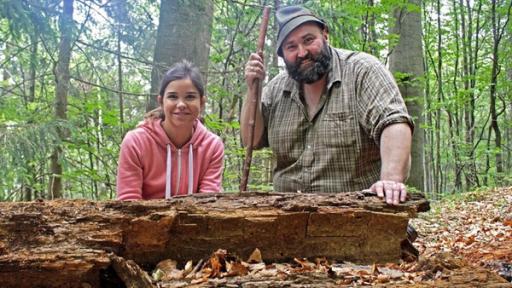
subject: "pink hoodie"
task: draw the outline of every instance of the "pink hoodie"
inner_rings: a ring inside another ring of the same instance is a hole
[[[134,130],[127,133],[121,145],[118,167],[117,182],[117,198],[121,200],[128,200],[170,198],[176,195],[184,195],[202,192],[221,192],[223,166],[224,146],[220,138],[206,129],[200,121],[196,120],[194,133],[190,141],[184,145],[181,149],[177,149],[170,141],[162,126],[160,118],[145,121]]]

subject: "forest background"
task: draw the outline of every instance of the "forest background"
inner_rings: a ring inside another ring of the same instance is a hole
[[[512,0],[320,0],[314,1],[195,0],[0,0],[0,201],[64,198],[114,199],[118,152],[123,136],[141,121],[145,112],[155,106],[158,83],[163,72],[178,60],[186,58],[198,65],[207,79],[207,105],[204,117],[205,124],[224,140],[226,151],[223,186],[225,191],[238,191],[245,151],[240,145],[239,114],[245,91],[243,69],[248,55],[255,50],[263,5],[270,5],[274,9],[280,5],[303,4],[327,21],[330,28],[330,42],[334,47],[367,52],[377,56],[393,73],[416,123],[411,174],[408,184],[410,189],[425,191],[432,198],[479,188],[510,185],[512,160],[512,27],[510,23]],[[268,150],[255,151],[249,185],[250,190],[272,191],[272,153]],[[277,28],[272,16],[264,54],[269,80],[284,67],[275,54]]]

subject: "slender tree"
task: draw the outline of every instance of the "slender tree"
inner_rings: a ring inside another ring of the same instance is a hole
[[[507,95],[509,96],[505,98],[505,103],[509,103],[505,105],[505,120],[506,126],[505,124],[506,157],[506,171],[511,171],[512,167],[512,103],[512,99],[511,95]],[[505,87],[512,87],[509,83],[512,83],[512,65],[510,59],[507,63],[507,69],[506,67],[507,73],[506,78],[508,81],[508,85]],[[512,33],[510,28],[507,32],[506,30],[508,41],[508,48],[504,51],[511,51],[509,47],[512,47]]]
[[[498,119],[499,115],[503,113],[503,111],[497,111],[497,97],[498,75],[501,69],[499,66],[499,48],[504,32],[509,21],[511,11],[512,1],[507,5],[508,7],[504,15],[500,15],[496,10],[497,6],[496,0],[491,0],[491,16],[493,41],[492,46],[492,65],[491,72],[490,95],[490,111],[491,119],[490,128],[494,132],[495,160],[497,184],[501,184],[504,170],[503,165],[502,140],[502,133],[499,126]]]
[[[460,191],[462,188],[462,172],[463,168],[461,164],[459,148],[456,142],[460,135],[460,121],[459,120],[458,105],[452,105],[445,109],[448,117],[448,123],[449,141],[452,149],[452,153],[454,156],[454,173],[455,177],[454,186],[456,191]],[[453,35],[455,42],[454,66],[454,71],[458,71],[460,59],[460,48],[459,25],[458,17],[454,17],[453,21],[455,29]],[[452,98],[457,100],[459,82],[458,73],[453,73]],[[438,33],[441,34],[441,27],[440,20],[438,20]],[[457,3],[453,0],[453,6],[454,11],[457,11]],[[438,1],[439,15],[440,11],[441,3]],[[442,49],[439,49],[439,57],[441,58]],[[438,42],[442,42],[440,38]],[[442,89],[441,85],[439,89]]]
[[[459,0],[460,9],[462,52],[463,57],[462,61],[464,90],[466,97],[464,113],[465,133],[465,141],[467,161],[465,167],[466,189],[468,190],[479,185],[479,181],[476,169],[476,165],[474,157],[475,127],[476,124],[475,119],[475,89],[477,68],[476,61],[478,54],[478,46],[480,28],[478,24],[481,6],[481,0],[474,4],[478,6],[476,18],[477,22],[476,32],[473,29],[474,18],[473,7],[469,0],[465,4],[463,0]]]
[[[68,94],[70,79],[69,67],[71,55],[72,34],[74,25],[73,18],[73,4],[74,0],[64,0],[63,10],[59,20],[60,39],[58,59],[55,72],[56,88],[56,93],[54,106],[55,112],[55,118],[59,121],[66,121],[67,117]],[[49,183],[49,194],[52,199],[62,197],[62,159],[64,156],[62,145],[58,145],[54,150],[51,156],[51,177]],[[59,129],[59,135],[62,141],[67,137],[68,132],[61,126]]]

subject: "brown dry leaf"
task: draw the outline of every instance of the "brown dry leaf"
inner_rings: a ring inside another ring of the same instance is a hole
[[[243,264],[239,262],[229,263],[229,268],[227,268],[227,277],[228,276],[244,276],[248,274],[249,272],[248,268],[243,265]],[[228,267],[228,263],[226,263],[226,266]]]
[[[197,273],[196,278],[209,278],[213,271],[212,268],[208,267],[206,267],[201,270],[201,271]]]
[[[207,281],[207,278],[199,278],[191,280],[190,284],[194,285],[195,284],[199,284]]]
[[[379,274],[380,273],[378,268],[376,264],[374,263],[371,268],[370,274],[372,275],[376,275],[375,276]]]
[[[286,265],[282,263],[275,263],[271,265],[270,266],[269,264],[270,268],[275,268],[278,272],[279,273],[285,274],[285,275],[289,274],[289,265]]]
[[[475,235],[471,235],[468,239],[465,240],[465,245],[470,245],[475,242],[477,241],[476,238],[476,236]]]
[[[355,270],[355,275],[357,275],[361,277],[363,277],[367,276],[372,275],[371,272],[370,272],[366,270],[357,270],[356,272]]]
[[[379,274],[381,275],[378,275],[376,280],[377,280],[378,283],[386,283],[390,282],[391,277],[389,275],[383,274]]]
[[[175,269],[171,271],[170,272],[165,274],[162,278],[163,281],[178,279],[182,279],[184,278],[183,271],[179,270],[180,269]]]
[[[353,283],[355,279],[352,277],[348,278],[345,278],[335,282],[337,283],[335,284],[340,285],[349,285]]]
[[[168,259],[160,261],[156,266],[156,269],[159,269],[163,271],[164,272],[176,269],[177,265],[177,263],[175,260],[169,259]]]
[[[222,249],[218,249],[217,251],[213,253],[208,261],[204,266],[207,267],[211,268],[211,272],[206,276],[209,278],[221,277],[223,276],[223,272],[226,272],[226,258],[230,257],[232,256],[229,256],[226,250]],[[205,270],[204,268],[203,271]]]
[[[210,278],[219,277],[221,273],[222,267],[222,265],[219,259],[216,255],[213,255],[210,259],[209,264],[210,262],[211,268],[211,272],[208,277]]]
[[[320,257],[322,258],[317,257],[316,259],[315,257],[315,262],[317,269],[319,269],[322,271],[326,272],[331,266],[329,262],[326,257]]]
[[[155,280],[169,281],[171,280],[178,279],[182,279],[184,276],[182,271],[176,268],[178,263],[174,260],[170,259],[165,259],[167,260],[160,261],[156,266],[153,275]]]
[[[222,249],[218,249],[215,253],[214,251],[214,256],[218,258],[219,260],[219,261],[223,262],[226,257],[228,254],[226,250]]]
[[[249,257],[247,261],[247,262],[252,264],[255,263],[259,263],[263,262],[262,260],[262,256],[260,250],[257,248],[256,247]]]
[[[311,271],[314,270],[314,264],[310,262],[306,259],[302,259],[294,258],[294,261],[300,265],[301,266],[299,270],[307,271]]]
[[[512,227],[512,219],[507,219],[503,221],[503,225],[510,227]]]

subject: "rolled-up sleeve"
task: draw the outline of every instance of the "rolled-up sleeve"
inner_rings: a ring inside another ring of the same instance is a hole
[[[407,108],[392,74],[389,71],[382,63],[372,57],[370,61],[363,66],[358,78],[360,91],[358,106],[358,110],[361,115],[362,125],[367,132],[377,145],[379,145],[381,135],[384,129],[391,124],[400,123],[407,123],[413,132],[414,126],[413,120],[408,113]]]

